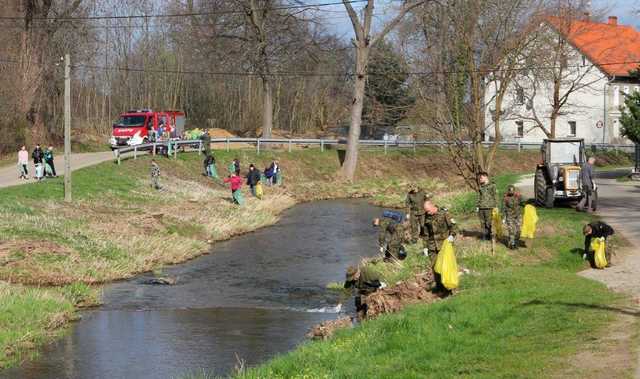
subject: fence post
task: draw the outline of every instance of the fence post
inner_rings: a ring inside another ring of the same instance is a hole
[[[120,150],[116,150],[117,152],[117,164],[120,165],[121,163],[121,161]]]
[[[137,146],[134,146],[134,160],[138,159],[137,158]]]
[[[289,139],[288,144],[288,150],[290,154],[292,151],[292,141],[293,140]]]
[[[156,146],[157,146],[155,142],[153,144],[153,151],[152,153],[154,157],[156,154]]]
[[[414,138],[413,143],[413,151],[415,155],[416,152],[416,142]]]
[[[387,155],[388,143],[388,141],[386,140],[384,140],[384,154]]]
[[[229,152],[230,150],[230,142],[228,137],[226,140],[226,151]]]
[[[521,150],[521,142],[519,139],[518,142],[517,149],[519,153]]]
[[[260,152],[260,139],[258,138],[255,140],[257,141],[256,145],[257,149],[257,153],[259,156]]]
[[[198,155],[201,155],[202,154],[203,146],[202,140],[200,140],[199,143],[198,151]]]
[[[178,144],[176,141],[174,144],[174,151],[173,149],[174,155],[174,159],[177,159],[177,156]]]
[[[324,140],[321,139],[320,142],[321,152],[324,152]]]

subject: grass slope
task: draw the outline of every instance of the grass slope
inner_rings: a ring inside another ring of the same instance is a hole
[[[600,284],[577,276],[575,272],[588,267],[581,257],[581,227],[590,217],[567,209],[539,209],[538,237],[526,248],[513,252],[498,244],[495,255],[491,255],[490,246],[473,238],[459,238],[456,247],[459,264],[471,270],[472,274],[461,277],[461,288],[455,296],[430,305],[413,305],[396,314],[389,314],[338,333],[332,340],[321,342],[307,342],[293,352],[279,357],[263,365],[238,374],[238,378],[426,378],[471,377],[475,378],[548,377],[562,367],[565,360],[605,327],[615,315],[609,306],[622,300]],[[395,283],[429,267],[429,261],[419,254],[422,246],[413,246],[402,267],[380,264],[374,266],[388,283]],[[475,229],[476,219],[467,219],[462,222],[463,229]],[[502,188],[513,178],[503,177],[498,182]],[[461,209],[468,208],[470,201],[462,197]],[[621,245],[622,241],[614,239],[612,244]]]

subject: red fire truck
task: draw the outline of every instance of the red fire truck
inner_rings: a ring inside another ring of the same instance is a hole
[[[141,110],[132,110],[120,115],[118,121],[113,124],[112,134],[110,141],[112,148],[116,148],[120,146],[132,146],[157,141],[168,138],[171,139],[179,139],[183,136],[186,119],[183,111],[161,111],[157,112],[149,109],[143,109]]]

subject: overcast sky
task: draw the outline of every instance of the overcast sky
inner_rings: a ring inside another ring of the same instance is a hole
[[[595,10],[605,10],[607,15],[613,15],[618,16],[619,24],[631,25],[640,31],[640,15],[636,12],[640,10],[640,0],[592,0],[592,5]],[[321,13],[324,17],[324,24],[327,29],[336,31],[345,38],[351,38],[353,35],[352,27],[343,5],[336,5],[329,7],[323,7]],[[384,18],[385,14],[393,14],[392,11],[387,9],[389,4],[394,2],[390,0],[377,0],[374,14],[377,15],[378,25]],[[362,4],[354,4],[354,8],[358,9],[362,8]]]

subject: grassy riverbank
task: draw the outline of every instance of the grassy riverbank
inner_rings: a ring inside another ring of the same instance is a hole
[[[528,248],[513,252],[499,245],[494,256],[490,250],[490,245],[471,237],[459,238],[456,245],[459,264],[472,271],[461,278],[461,287],[455,296],[432,304],[414,305],[396,314],[389,314],[363,323],[353,329],[340,331],[333,339],[323,342],[308,342],[292,352],[241,374],[238,378],[372,378],[463,377],[486,378],[517,377],[547,377],[556,375],[578,377],[583,374],[571,371],[566,362],[586,344],[598,337],[621,310],[617,306],[627,301],[622,297],[613,294],[600,284],[577,276],[576,272],[589,267],[581,258],[581,227],[590,217],[568,209],[541,210],[538,236]],[[420,246],[415,246],[402,267],[383,264],[374,266],[389,284],[404,279],[430,266],[428,260],[419,254]],[[617,377],[626,375],[625,369],[612,364],[607,375]],[[462,228],[475,229],[475,218],[462,221]],[[619,246],[625,242],[615,237],[611,243]]]
[[[266,189],[266,201],[248,198],[244,207],[231,205],[228,187],[201,176],[201,157],[194,153],[179,155],[177,160],[158,157],[162,172],[163,191],[153,191],[149,185],[149,157],[124,161],[121,166],[107,163],[74,172],[73,185],[74,204],[64,204],[62,178],[53,179],[0,190],[0,281],[6,289],[0,292],[0,315],[0,347],[0,367],[22,360],[33,347],[55,334],[57,328],[74,317],[74,305],[95,303],[95,291],[78,283],[92,285],[133,276],[137,273],[154,270],[166,265],[185,261],[205,253],[212,242],[226,239],[275,223],[282,211],[298,202],[341,197],[370,197],[380,204],[400,205],[408,183],[417,181],[447,204],[454,204],[464,193],[464,187],[452,174],[454,168],[447,156],[439,150],[395,151],[383,156],[382,152],[363,151],[356,184],[336,183],[333,177],[339,165],[336,152],[308,149],[288,152],[265,151],[259,157],[252,151],[216,152],[218,171],[226,176],[226,166],[236,155],[242,162],[244,172],[250,162],[262,168],[278,157],[283,168],[284,186]],[[537,153],[500,152],[499,171],[504,172],[524,172],[534,165]]]

